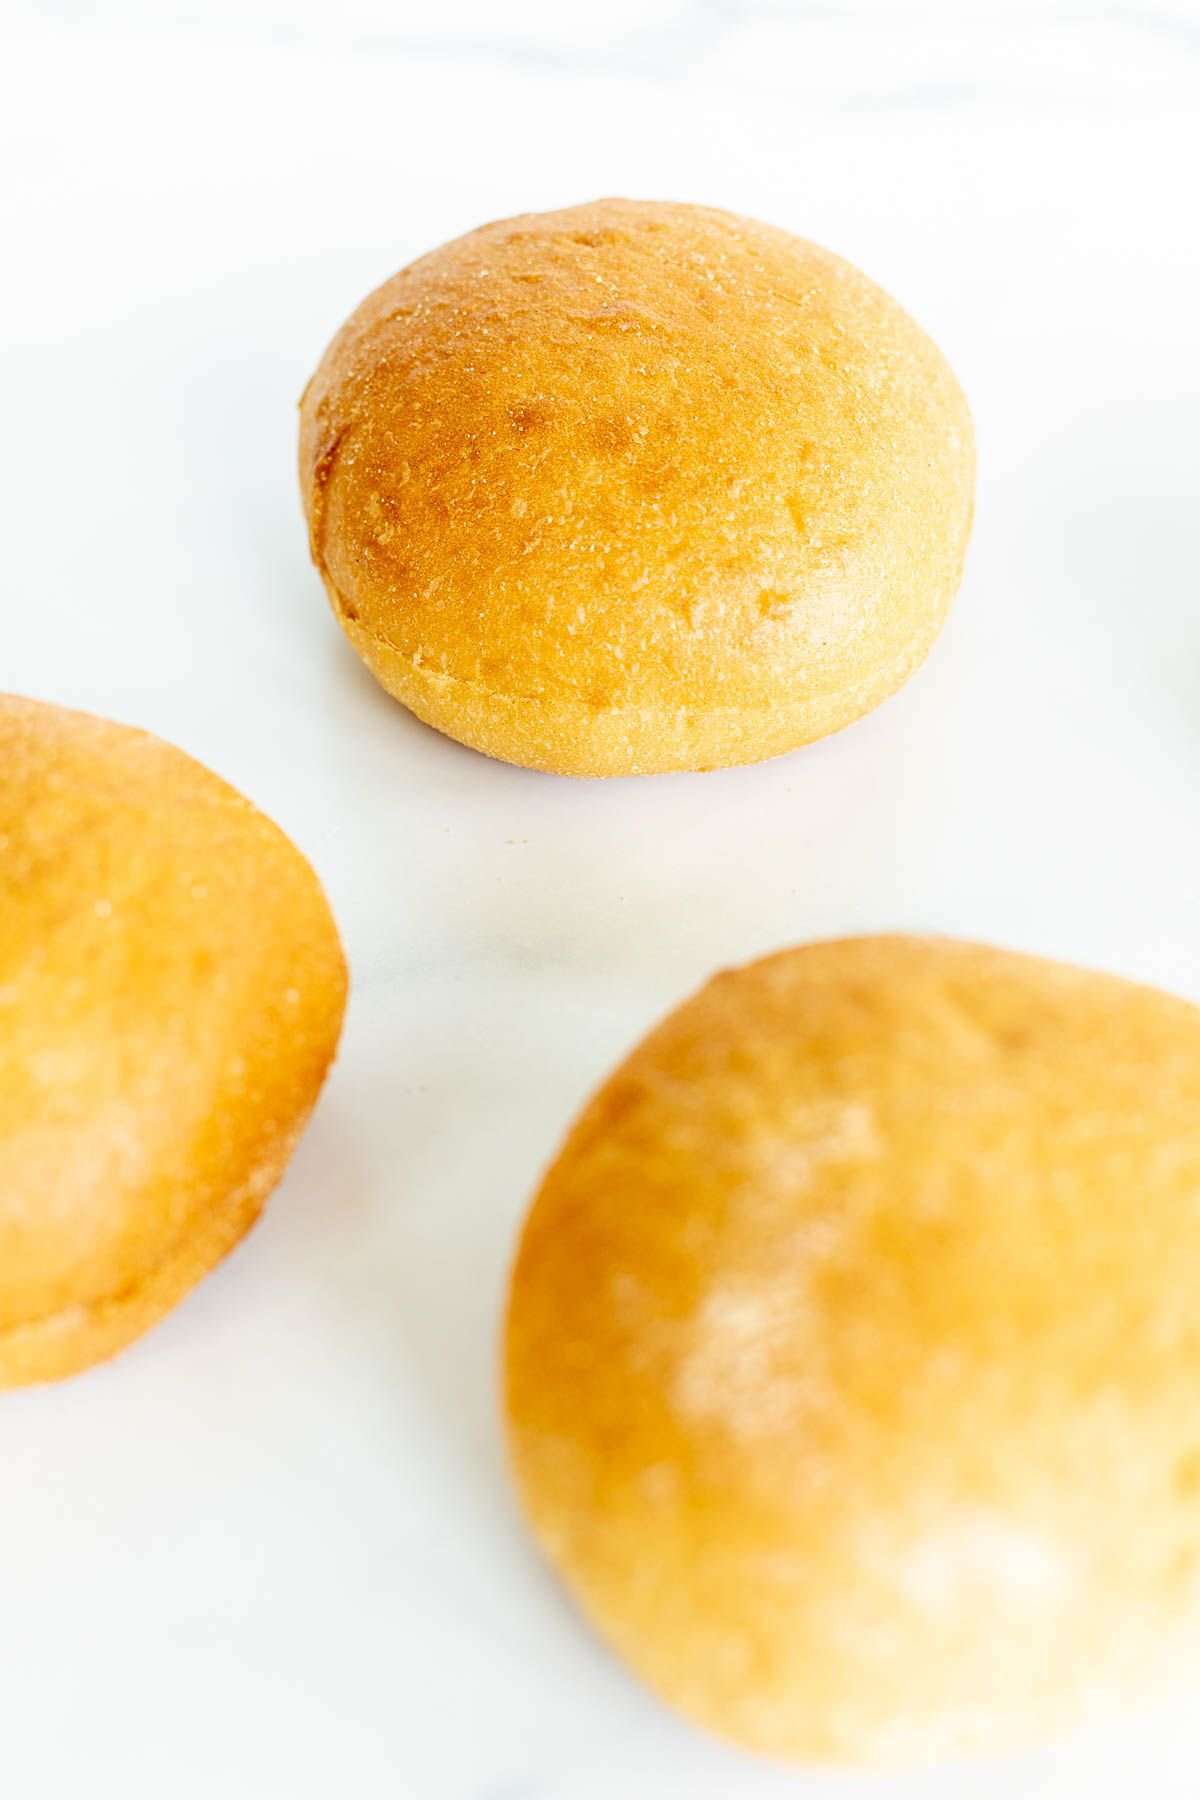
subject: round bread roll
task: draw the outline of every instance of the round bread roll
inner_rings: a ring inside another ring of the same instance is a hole
[[[959,583],[972,512],[973,436],[962,392],[935,346],[886,294],[839,257],[777,229],[713,209],[677,204],[611,200],[488,225],[418,260],[369,296],[333,340],[301,402],[301,477],[313,557],[345,633],[384,686],[427,724],[489,755],[537,769],[584,776],[717,768],[771,758],[849,724],[899,688],[930,649]]]
[[[253,1223],[288,1161],[336,1050],[346,994],[345,964],[330,909],[312,869],[280,830],[224,782],[171,746],[140,731],[33,701],[0,696],[0,1387],[64,1377],[110,1356],[151,1326],[230,1250]]]
[[[1200,1012],[1181,1001],[1101,975],[959,942],[894,937],[810,945],[719,976],[660,1026],[600,1090],[575,1126],[531,1209],[513,1274],[507,1321],[507,1414],[515,1476],[535,1535],[598,1628],[663,1697],[695,1721],[750,1748],[801,1759],[887,1764],[996,1750],[1111,1711],[1151,1687],[1200,1670]]]

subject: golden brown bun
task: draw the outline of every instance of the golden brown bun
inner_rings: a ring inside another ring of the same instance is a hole
[[[0,1387],[63,1377],[113,1354],[163,1316],[249,1229],[286,1164],[335,1054],[347,979],[337,932],[318,879],[290,841],[234,790],[174,747],[137,730],[29,700],[0,696]]]
[[[959,583],[972,512],[973,436],[964,397],[936,347],[888,296],[843,260],[780,230],[723,212],[680,204],[610,200],[488,225],[420,259],[368,297],[333,340],[301,402],[301,479],[314,559],[347,636],[384,686],[429,725],[493,757],[562,774],[622,775],[754,763],[844,727],[897,689],[927,654]]]
[[[972,945],[932,939],[882,938],[811,945],[718,977],[661,1025],[599,1091],[569,1136],[530,1213],[513,1275],[507,1325],[507,1409],[515,1474],[535,1534],[597,1627],[661,1695],[694,1720],[749,1747],[800,1759],[886,1763],[997,1749],[1112,1710],[1152,1684],[1197,1668],[1200,1553],[1200,1010],[1113,978]]]

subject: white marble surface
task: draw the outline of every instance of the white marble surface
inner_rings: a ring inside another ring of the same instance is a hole
[[[706,1742],[657,1708],[576,1621],[528,1548],[505,1487],[495,1409],[493,1343],[512,1233],[539,1168],[582,1095],[655,1016],[717,965],[815,934],[884,927],[941,928],[1096,963],[1200,995],[1200,284],[1194,187],[1200,160],[1200,15],[1191,3],[798,5],[611,0],[603,7],[242,0],[9,3],[3,21],[0,339],[5,513],[0,683],[153,727],[215,766],[279,819],[317,863],[344,926],[355,982],[343,1053],[311,1131],[258,1233],[164,1327],[109,1370],[0,1405],[0,1786],[6,1794],[473,1800],[705,1800],[1196,1795],[1200,1764],[1195,1708],[987,1771],[844,1782],[770,1769]],[[377,691],[341,641],[307,561],[293,478],[294,401],[328,334],[364,290],[417,252],[486,218],[604,192],[691,197],[759,214],[837,247],[891,288],[943,343],[972,397],[981,444],[978,525],[964,590],[943,643],[907,692],[840,738],[764,769],[603,786],[542,778],[491,764],[424,731]]]

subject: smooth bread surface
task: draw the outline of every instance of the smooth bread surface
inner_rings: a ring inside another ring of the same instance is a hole
[[[566,774],[617,775],[754,762],[795,748],[859,718],[902,684],[930,649],[958,585],[971,521],[974,463],[971,421],[959,387],[937,348],[890,297],[841,258],[777,229],[713,209],[679,204],[608,200],[489,225],[420,259],[372,293],[333,340],[301,404],[301,480],[314,558],[342,627],[387,690],[438,730],[501,759]]]
[[[513,1275],[507,1322],[507,1404],[512,1462],[532,1530],[597,1627],[662,1696],[698,1722],[747,1746],[798,1759],[888,1763],[998,1750],[1082,1720],[1100,1720],[1198,1665],[1200,1547],[1200,1010],[1114,978],[959,942],[885,937],[813,945],[720,976],[661,1025],[598,1092],[569,1137],[532,1207]]]
[[[327,901],[309,865],[279,829],[217,777],[162,740],[108,721],[13,697],[0,697],[0,1386],[64,1376],[114,1353],[166,1312],[248,1230],[283,1170],[334,1055],[345,1002],[345,964]]]

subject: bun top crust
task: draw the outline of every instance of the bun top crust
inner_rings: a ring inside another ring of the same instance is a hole
[[[337,1042],[345,999],[345,966],[327,901],[309,865],[281,831],[224,782],[175,748],[139,730],[16,697],[0,696],[0,1335],[118,1301],[177,1253],[199,1221],[261,1178],[273,1181],[315,1098]]]
[[[698,1722],[758,1749],[814,1760],[901,1762],[1005,1748],[1088,1716],[1103,1720],[1145,1686],[1200,1665],[1200,1325],[1200,1009],[1124,981],[984,947],[933,939],[881,938],[812,945],[718,977],[655,1030],[592,1099],[545,1179],[526,1226],[512,1280],[507,1329],[507,1402],[514,1469],[535,1532],[598,1626],[663,1695]]]
[[[314,555],[347,631],[392,691],[454,735],[453,706],[470,715],[476,689],[495,700],[498,735],[520,730],[522,707],[540,714],[549,735],[574,729],[586,762],[590,721],[617,760],[641,768],[756,759],[846,722],[901,682],[932,642],[959,581],[972,510],[973,448],[969,413],[954,377],[932,342],[884,292],[839,257],[768,226],[702,206],[613,200],[490,224],[420,259],[372,293],[333,340],[302,402],[301,475]],[[570,765],[571,743],[550,741],[538,766]]]

